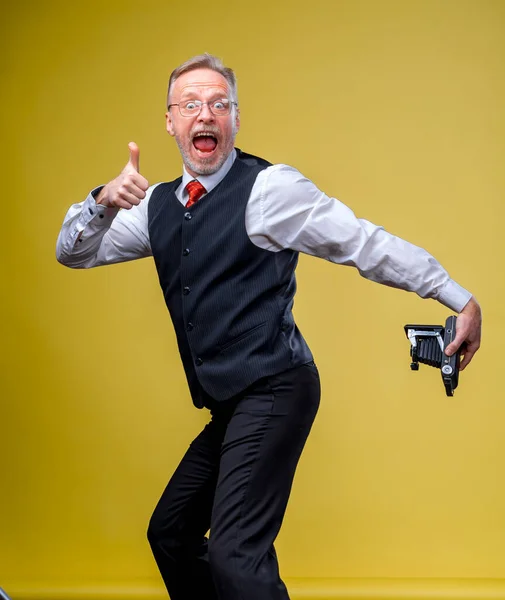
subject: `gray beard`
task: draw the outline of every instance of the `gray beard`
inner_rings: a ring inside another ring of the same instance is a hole
[[[210,161],[215,159],[200,159],[200,164],[196,165],[183,147],[177,135],[175,136],[176,142],[178,146],[185,165],[188,168],[197,175],[211,175],[217,172],[222,167],[228,156],[227,154],[223,153],[217,163],[211,163]],[[206,160],[209,160],[209,164],[206,164]]]

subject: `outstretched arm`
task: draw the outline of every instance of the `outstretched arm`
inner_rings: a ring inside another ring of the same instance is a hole
[[[363,277],[382,284],[414,292],[423,298],[432,298],[460,314],[457,321],[457,337],[449,349],[454,353],[461,342],[465,341],[467,345],[463,368],[468,364],[478,348],[480,337],[480,308],[470,293],[455,282],[433,256],[423,249],[387,232],[383,228],[363,219],[357,218],[349,207],[337,200],[326,195],[294,168],[284,165],[274,165],[261,172],[253,188],[246,212],[246,227],[251,241],[259,247],[275,252],[290,249],[326,259],[332,262],[356,267]]]

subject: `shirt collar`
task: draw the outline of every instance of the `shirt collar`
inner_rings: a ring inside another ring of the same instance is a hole
[[[219,170],[211,175],[201,175],[196,179],[205,187],[207,194],[218,185],[225,177],[231,168],[236,158],[237,154],[236,150],[234,148]],[[187,190],[185,189],[187,184],[196,178],[187,172],[185,165],[183,165],[183,169],[182,182],[180,187],[181,195],[181,201],[187,200],[188,196]]]

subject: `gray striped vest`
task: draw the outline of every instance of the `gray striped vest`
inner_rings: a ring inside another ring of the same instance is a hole
[[[311,361],[312,355],[294,321],[292,313],[293,300],[296,289],[295,270],[299,253],[288,250],[275,253],[258,248],[250,240],[245,229],[245,213],[248,200],[257,175],[270,164],[264,160],[237,150],[238,155],[231,169],[218,186],[189,209],[182,206],[175,194],[182,178],[160,185],[153,191],[148,208],[148,226],[151,245],[160,283],[175,329],[178,345],[194,404],[199,407],[204,406],[206,394],[219,401],[231,398],[259,379]]]

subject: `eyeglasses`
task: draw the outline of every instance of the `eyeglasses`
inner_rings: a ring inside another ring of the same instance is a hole
[[[178,106],[181,116],[186,117],[193,117],[199,115],[204,104],[208,106],[211,113],[216,116],[226,116],[230,114],[233,105],[237,106],[237,103],[224,98],[214,100],[211,102],[203,102],[199,100],[187,100],[181,103],[168,105],[168,110],[173,106]]]

